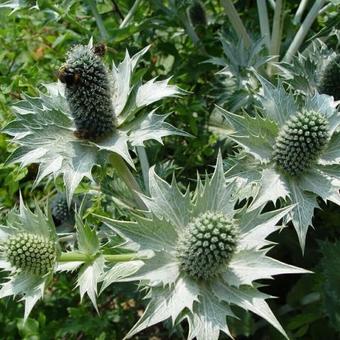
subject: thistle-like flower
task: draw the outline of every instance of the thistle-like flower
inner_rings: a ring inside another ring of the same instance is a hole
[[[259,291],[255,280],[268,279],[275,275],[290,273],[304,273],[304,270],[276,261],[266,255],[272,244],[265,238],[279,228],[275,225],[293,208],[289,207],[283,209],[261,214],[262,207],[249,212],[244,208],[235,211],[235,204],[237,200],[237,187],[233,181],[227,184],[223,173],[222,160],[219,156],[213,176],[204,183],[199,180],[192,200],[188,191],[183,195],[174,180],[170,185],[157,176],[152,169],[150,173],[150,185],[151,197],[141,196],[149,211],[146,217],[135,216],[137,222],[119,221],[103,217],[102,221],[128,241],[126,246],[151,255],[133,275],[117,281],[126,281],[141,280],[141,286],[148,290],[147,297],[150,301],[143,315],[127,336],[127,339],[146,328],[169,318],[175,323],[187,318],[190,327],[188,339],[208,340],[217,340],[221,331],[232,337],[225,317],[235,317],[232,309],[234,305],[253,312],[266,320],[285,336],[285,332],[271,311],[265,300],[271,297]],[[118,266],[113,266],[106,274],[103,284],[104,288],[118,278]],[[136,260],[134,266],[139,266]]]
[[[0,298],[13,295],[22,295],[25,302],[25,320],[37,301],[43,297],[44,290],[52,275],[55,268],[59,252],[59,248],[56,237],[54,224],[50,216],[46,217],[38,207],[36,213],[32,213],[24,204],[20,198],[20,208],[19,212],[12,210],[8,216],[7,226],[0,226],[0,268],[11,273],[8,281],[3,283],[0,292]]]
[[[56,177],[62,175],[64,180],[68,203],[70,205],[73,193],[83,178],[92,179],[91,171],[94,166],[108,160],[113,153],[120,156],[134,168],[134,164],[128,147],[142,146],[146,140],[155,140],[161,142],[162,137],[172,135],[188,135],[165,122],[167,115],[158,115],[154,111],[140,112],[147,106],[166,97],[177,96],[182,93],[178,87],[168,84],[169,79],[160,81],[153,79],[143,84],[141,80],[136,80],[132,83],[133,73],[139,60],[147,52],[148,46],[130,58],[127,51],[124,61],[108,72],[97,55],[99,51],[90,42],[88,46],[76,46],[70,51],[66,63],[59,72],[59,78],[63,81],[55,84],[45,85],[47,93],[41,93],[38,98],[26,97],[14,107],[16,118],[5,127],[4,132],[14,137],[12,141],[19,145],[8,161],[19,162],[23,166],[33,163],[39,163],[39,170],[35,185],[48,176]]]
[[[109,73],[100,57],[102,49],[98,49],[96,46],[92,47],[81,45],[77,45],[68,52],[67,62],[59,69],[59,78],[61,82],[65,84],[65,96],[70,108],[70,111],[79,135],[85,138],[95,139],[106,135],[113,132],[114,128],[114,110],[112,100],[112,85],[110,84]]]
[[[302,250],[304,250],[307,231],[312,222],[314,209],[318,207],[317,200],[318,195],[325,201],[329,200],[340,205],[340,197],[339,193],[340,183],[340,135],[337,129],[340,123],[340,115],[336,109],[336,105],[330,96],[316,94],[312,97],[304,97],[305,102],[298,107],[292,95],[286,93],[281,85],[277,88],[264,79],[259,77],[263,87],[263,94],[259,96],[259,100],[262,105],[261,115],[257,114],[253,117],[248,115],[240,116],[224,110],[220,108],[219,111],[224,115],[228,130],[229,137],[244,149],[239,155],[240,162],[229,169],[229,177],[236,177],[239,171],[243,172],[245,183],[253,183],[257,189],[251,194],[254,198],[251,209],[255,209],[266,202],[271,201],[276,202],[279,198],[286,199],[295,206],[287,219],[292,221],[297,233]]]
[[[319,92],[325,94],[327,94],[333,96],[335,100],[340,100],[340,80],[339,82],[340,76],[340,55],[338,54],[333,58],[329,62],[323,71],[321,75],[321,78],[319,86]]]

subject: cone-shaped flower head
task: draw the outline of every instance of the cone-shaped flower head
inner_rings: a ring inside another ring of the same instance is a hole
[[[325,94],[327,94],[333,96],[335,100],[340,100],[340,54],[339,54],[333,58],[327,65],[321,75],[321,78],[319,86],[319,92]]]
[[[164,121],[168,115],[157,115],[154,109],[147,111],[147,106],[167,97],[177,96],[182,92],[177,86],[168,84],[169,79],[157,81],[154,79],[144,82],[134,74],[138,61],[148,50],[148,46],[131,57],[127,51],[124,60],[110,69],[106,69],[99,55],[103,54],[103,48],[93,47],[91,40],[88,46],[77,45],[69,52],[66,62],[59,72],[60,83],[45,85],[47,91],[41,92],[37,98],[26,97],[14,107],[16,119],[8,124],[4,131],[13,137],[13,141],[19,146],[13,153],[9,161],[20,163],[24,166],[33,163],[39,163],[39,170],[35,185],[39,183],[43,178],[63,176],[68,204],[70,205],[75,190],[84,177],[92,181],[92,170],[94,166],[103,164],[110,160],[112,154],[118,155],[134,168],[134,164],[128,149],[143,145],[148,140],[155,140],[161,142],[165,135],[188,135]]]
[[[297,233],[302,250],[304,250],[307,231],[312,222],[314,211],[318,206],[317,197],[321,197],[324,201],[328,200],[340,205],[339,185],[340,181],[340,135],[339,131],[340,121],[340,114],[336,108],[337,104],[329,95],[320,95],[314,91],[313,96],[301,92],[287,93],[282,84],[275,86],[257,74],[262,86],[263,92],[257,97],[261,105],[260,114],[250,115],[245,114],[239,115],[226,111],[221,108],[219,110],[224,117],[228,129],[227,133],[231,139],[244,149],[231,161],[226,159],[227,175],[229,179],[233,178],[242,183],[244,197],[254,197],[250,209],[255,209],[270,201],[276,202],[279,198],[296,205],[288,216],[287,222],[292,221]],[[293,95],[298,94],[299,102]]]
[[[177,256],[180,261],[180,268],[190,276],[195,279],[202,279],[207,280],[217,276],[223,268],[228,264],[234,253],[236,248],[238,236],[237,227],[234,221],[221,213],[207,212],[200,215],[189,224],[179,239],[177,247]]]
[[[128,334],[127,339],[146,328],[169,318],[175,323],[187,317],[189,324],[189,332],[188,339],[207,340],[217,340],[221,331],[232,337],[227,322],[227,317],[236,317],[232,309],[234,305],[253,312],[265,319],[283,334],[285,332],[271,311],[265,300],[270,297],[257,289],[256,280],[272,278],[273,275],[289,273],[301,273],[306,271],[271,259],[267,254],[272,245],[265,237],[278,229],[276,225],[285,215],[291,211],[291,207],[267,213],[261,214],[262,207],[250,213],[244,208],[240,210],[235,209],[239,190],[234,183],[227,183],[223,173],[222,160],[220,155],[213,176],[204,183],[199,180],[192,199],[189,192],[181,193],[175,180],[170,185],[158,177],[152,169],[150,173],[150,197],[141,196],[148,209],[147,217],[135,216],[136,222],[120,221],[102,217],[104,222],[127,241],[126,247],[141,252],[135,256],[144,255],[143,261],[137,259],[127,263],[114,265],[107,272],[103,282],[102,290],[116,280],[127,281],[139,280],[142,287],[148,291],[147,298],[151,299],[142,317]],[[122,273],[131,275],[124,277]]]
[[[277,165],[285,170],[289,174],[293,176],[298,175],[311,168],[313,164],[317,159],[326,145],[329,139],[328,122],[325,116],[321,113],[310,111],[305,111],[289,119],[279,133],[275,143],[273,157]]]
[[[66,62],[61,68],[59,72],[59,78],[66,86],[65,95],[78,132],[79,136],[84,138],[93,139],[106,135],[114,130],[114,110],[112,100],[111,86],[108,71],[97,52],[96,48],[85,45],[77,45],[72,48],[68,54]]]
[[[51,216],[46,216],[37,206],[35,214],[27,208],[20,199],[20,211],[13,210],[9,213],[6,226],[0,226],[0,269],[12,272],[8,281],[2,284],[0,291],[0,298],[13,295],[22,295],[25,302],[25,318],[27,318],[31,310],[35,304],[43,295],[46,283],[50,280],[56,265],[57,259],[60,251],[58,245],[54,225]]]
[[[56,247],[55,242],[44,237],[28,233],[20,233],[15,235],[10,236],[2,245],[5,256],[12,266],[22,271],[42,276],[50,271],[53,267],[55,263],[57,250]]]

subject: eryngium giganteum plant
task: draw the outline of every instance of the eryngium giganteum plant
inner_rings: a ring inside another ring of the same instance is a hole
[[[13,210],[9,213],[6,226],[0,226],[0,268],[5,271],[9,272],[9,280],[2,284],[0,291],[0,298],[13,295],[13,296],[20,295],[25,303],[25,312],[24,317],[26,319],[37,301],[42,298],[46,286],[51,279],[54,270],[56,266],[57,258],[60,252],[53,222],[51,216],[46,217],[40,209],[36,209],[36,213],[31,212],[20,198],[20,211]]]
[[[169,79],[158,81],[153,79],[143,84],[141,80],[132,82],[133,73],[139,60],[147,51],[148,47],[131,57],[126,53],[124,61],[110,70],[105,66],[100,57],[103,48],[94,47],[91,42],[87,46],[79,45],[72,48],[59,72],[60,83],[45,85],[46,91],[35,98],[27,96],[14,107],[16,118],[5,127],[4,131],[13,137],[13,142],[19,145],[8,161],[19,162],[24,166],[33,163],[39,163],[39,170],[35,185],[48,176],[56,177],[62,174],[65,184],[68,203],[70,204],[74,191],[84,177],[92,179],[92,168],[103,160],[107,160],[113,154],[122,158],[133,167],[135,167],[128,148],[143,146],[145,141],[152,139],[161,142],[162,137],[175,134],[187,135],[165,122],[167,115],[159,115],[152,111],[141,110],[149,105],[166,97],[177,96],[182,92],[178,87],[168,84]]]
[[[170,185],[159,178],[151,169],[150,176],[150,187],[151,197],[142,197],[149,211],[147,217],[135,216],[135,222],[113,220],[102,216],[103,221],[127,241],[127,248],[150,253],[149,259],[142,261],[135,261],[135,267],[140,267],[134,274],[120,281],[140,281],[140,286],[148,292],[146,296],[150,301],[143,315],[127,336],[129,338],[146,328],[169,318],[175,323],[187,318],[189,325],[188,339],[208,340],[217,340],[221,331],[231,337],[226,317],[236,317],[232,310],[234,305],[253,312],[266,320],[285,336],[285,332],[271,311],[266,301],[270,296],[261,292],[256,281],[262,279],[268,279],[275,275],[293,273],[305,273],[305,270],[277,261],[267,256],[268,251],[274,245],[265,238],[278,229],[277,223],[293,208],[289,207],[261,214],[261,207],[248,212],[246,207],[235,210],[235,204],[238,198],[237,189],[234,182],[227,183],[223,171],[222,160],[219,156],[213,176],[204,183],[199,180],[192,200],[188,191],[181,193],[175,180]],[[118,268],[116,264],[109,270],[104,278],[103,288],[119,278]]]
[[[228,137],[243,148],[243,152],[239,153],[233,165],[228,172],[228,177],[233,177],[242,172],[242,183],[253,183],[257,188],[251,208],[255,210],[260,206],[269,201],[276,202],[279,198],[284,199],[295,205],[287,219],[292,221],[297,233],[302,250],[304,250],[307,231],[312,222],[314,209],[318,207],[317,199],[319,195],[324,201],[328,200],[340,205],[340,134],[337,129],[340,123],[340,115],[331,96],[316,94],[312,97],[304,97],[304,102],[299,104],[294,101],[293,95],[286,93],[282,86],[275,87],[264,79],[260,78],[263,88],[263,93],[258,97],[262,107],[259,113],[255,113],[253,117],[247,114],[240,116],[219,108],[220,112],[224,115],[226,124],[228,128]]]

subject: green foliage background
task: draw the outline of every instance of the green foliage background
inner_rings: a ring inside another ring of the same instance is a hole
[[[122,28],[118,27],[134,4],[133,0],[97,1],[97,8],[102,18],[108,34],[106,38],[101,35],[89,5],[92,1],[38,1],[40,10],[30,7],[35,5],[34,1],[9,1],[9,5],[21,4],[13,14],[10,8],[0,8],[0,121],[2,128],[12,117],[10,106],[24,94],[35,95],[42,84],[56,81],[56,72],[65,58],[65,52],[75,43],[87,43],[92,35],[96,42],[104,42],[108,45],[107,62],[122,60],[126,49],[132,54],[151,43],[151,48],[142,61],[142,69],[138,75],[148,79],[158,76],[162,79],[172,75],[172,82],[189,93],[184,97],[162,101],[160,111],[174,113],[169,119],[174,126],[192,134],[194,138],[171,137],[166,139],[164,147],[153,142],[149,145],[148,154],[151,164],[157,164],[158,172],[165,178],[169,178],[174,170],[183,185],[194,184],[197,170],[202,173],[214,164],[218,149],[222,149],[225,159],[232,153],[232,145],[208,126],[215,103],[228,107],[239,98],[240,93],[236,93],[226,87],[222,77],[215,75],[222,67],[205,61],[213,57],[221,58],[223,54],[220,37],[237,39],[219,1],[204,0],[209,22],[195,26],[200,42],[195,44],[185,30],[183,15],[190,1],[166,1],[158,0],[140,1],[132,19]],[[323,205],[314,218],[315,229],[308,233],[306,254],[302,256],[294,233],[290,228],[273,237],[274,242],[280,237],[280,245],[273,250],[273,257],[316,272],[312,275],[290,278],[282,277],[264,290],[279,298],[270,302],[272,308],[292,339],[340,339],[340,240],[340,210],[334,205]],[[133,293],[135,286],[114,285],[98,298],[99,316],[87,299],[80,304],[78,292],[73,289],[75,280],[62,275],[57,277],[47,292],[44,302],[38,304],[27,323],[23,324],[23,305],[9,299],[0,301],[0,339],[122,339],[145,307],[138,293]],[[0,221],[4,221],[7,211],[18,203],[19,188],[28,204],[35,199],[42,207],[55,192],[51,183],[45,182],[32,192],[32,186],[37,170],[34,165],[24,169],[6,163],[6,159],[14,148],[4,135],[0,133]],[[231,321],[233,333],[239,339],[279,339],[283,338],[275,330],[249,313],[239,311],[243,322]],[[314,23],[305,43],[316,34],[327,37],[334,28],[340,28],[335,0],[333,5]],[[235,3],[254,40],[259,39],[259,26],[255,1],[240,0]],[[139,339],[184,339],[185,332],[179,327],[172,332],[170,323],[154,327],[134,338]],[[292,25],[291,14],[295,12],[298,2],[292,0],[285,2],[286,13],[282,50],[287,48],[287,43],[299,27]],[[106,198],[104,194],[92,203],[91,211],[99,212]],[[336,40],[331,37],[327,42],[335,51],[338,47]]]

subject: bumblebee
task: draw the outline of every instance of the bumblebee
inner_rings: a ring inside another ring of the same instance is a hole
[[[108,47],[104,44],[98,44],[94,46],[93,45],[92,51],[93,49],[93,53],[100,57],[103,57],[105,55],[107,48]]]
[[[60,68],[58,71],[57,76],[59,80],[67,85],[73,85],[79,82],[80,78],[80,75],[77,73],[75,73],[67,68],[68,67],[64,65],[60,67]]]

